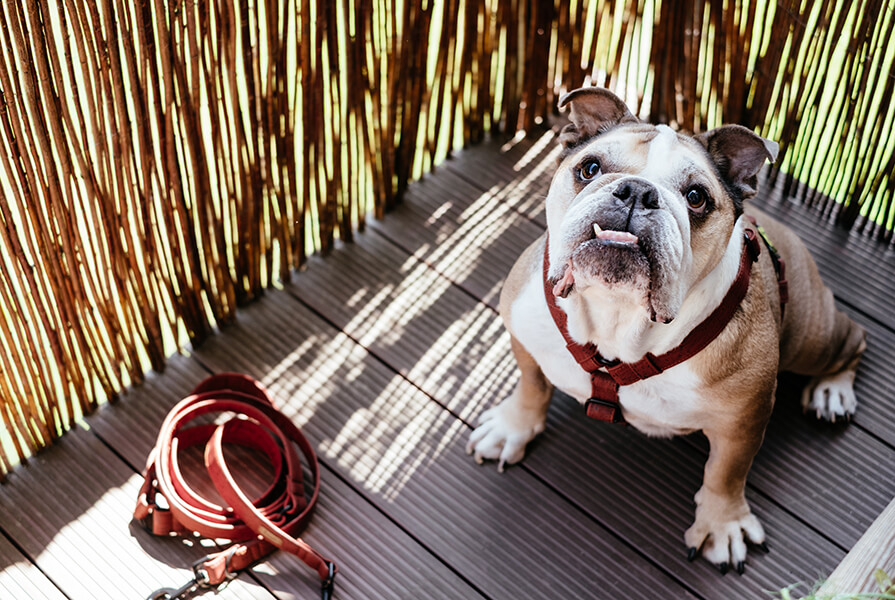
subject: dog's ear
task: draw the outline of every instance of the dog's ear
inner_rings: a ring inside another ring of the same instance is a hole
[[[602,133],[621,123],[628,122],[638,122],[621,99],[608,89],[597,87],[584,87],[572,91],[564,95],[558,103],[559,110],[570,105],[570,117],[571,123],[565,126],[560,135],[559,140],[564,148],[570,148]]]
[[[737,125],[725,125],[695,137],[705,147],[726,183],[744,200],[754,196],[757,191],[757,175],[767,159],[773,163],[776,159],[779,148],[778,143],[762,138],[747,128]]]

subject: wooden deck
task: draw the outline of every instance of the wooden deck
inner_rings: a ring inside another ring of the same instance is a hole
[[[530,448],[526,461],[500,475],[493,464],[478,466],[463,452],[470,428],[480,412],[508,395],[516,376],[507,338],[495,309],[501,282],[517,255],[544,230],[543,202],[554,158],[555,135],[548,133],[506,149],[491,142],[463,152],[410,189],[404,206],[326,257],[315,257],[293,283],[241,311],[238,322],[190,353],[172,357],[164,374],[156,374],[14,473],[0,491],[0,598],[143,598],[157,588],[185,583],[190,562],[207,552],[197,540],[155,539],[130,522],[142,467],[166,411],[211,372],[242,371],[260,379],[315,445],[322,463],[323,497],[305,539],[340,564],[336,599],[761,598],[797,582],[802,593],[830,574],[895,496],[895,370],[895,325],[891,311],[895,288],[893,252],[825,224],[805,209],[767,193],[759,204],[800,230],[842,307],[870,330],[869,348],[856,383],[861,407],[851,425],[821,425],[799,414],[797,379],[784,378],[775,415],[749,478],[747,497],[768,531],[769,554],[751,551],[745,575],[721,574],[703,559],[688,564],[682,534],[690,523],[707,449],[702,436],[653,441],[632,430],[588,421],[577,403],[558,393],[549,411],[548,428]],[[317,575],[290,556],[276,555],[222,592],[220,598],[319,598]],[[892,565],[890,551],[878,559]]]

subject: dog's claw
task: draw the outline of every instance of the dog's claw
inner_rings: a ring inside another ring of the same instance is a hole
[[[762,542],[758,547],[765,553],[769,553],[769,548],[766,542]]]
[[[694,561],[696,557],[698,552],[697,548],[693,547],[692,547],[688,549],[687,558],[688,562],[692,562]]]
[[[729,564],[726,562],[724,562],[720,564],[719,568],[722,575],[726,575],[729,569]]]
[[[743,575],[745,571],[745,566],[744,561],[739,561],[736,566],[736,570],[739,575]]]

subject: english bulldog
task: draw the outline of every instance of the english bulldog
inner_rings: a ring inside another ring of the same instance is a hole
[[[857,364],[866,346],[864,330],[836,309],[831,291],[823,285],[810,253],[790,229],[745,203],[757,193],[757,175],[767,159],[774,162],[778,146],[741,126],[728,125],[694,136],[639,121],[619,98],[606,89],[587,87],[567,93],[558,104],[570,108],[569,122],[558,137],[563,149],[546,200],[547,232],[521,255],[506,279],[498,306],[522,375],[510,397],[484,412],[466,447],[476,461],[497,460],[499,470],[522,459],[527,443],[542,431],[554,387],[650,436],[669,436],[702,430],[711,445],[702,484],[695,496],[695,521],[683,535],[690,561],[700,553],[725,573],[732,567],[743,574],[748,544],[766,548],[764,531],[743,495],[747,474],[761,444],[774,402],[778,372],[783,370],[813,376],[802,397],[803,409],[828,420],[848,419],[857,408],[853,385]],[[620,364],[635,372],[634,381],[610,382],[609,400],[594,397],[596,382]],[[568,344],[596,348],[598,373],[592,376],[571,353]],[[783,298],[777,256],[785,260],[788,300]],[[710,339],[690,344],[705,328],[717,330]],[[758,242],[751,217],[763,228],[767,241]],[[679,362],[661,362],[672,354]]]

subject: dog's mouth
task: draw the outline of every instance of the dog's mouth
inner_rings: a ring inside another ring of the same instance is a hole
[[[604,229],[597,223],[592,223],[593,235],[588,237],[579,243],[564,267],[563,274],[553,286],[552,293],[557,297],[566,298],[575,287],[575,262],[592,262],[592,256],[610,250],[626,252],[635,251],[641,258],[643,255],[638,236],[628,231]]]
[[[602,229],[599,224],[593,222],[593,229],[595,237],[592,238],[602,245],[610,246],[620,248],[632,249],[639,248],[639,240],[637,236],[627,231],[607,230]]]

